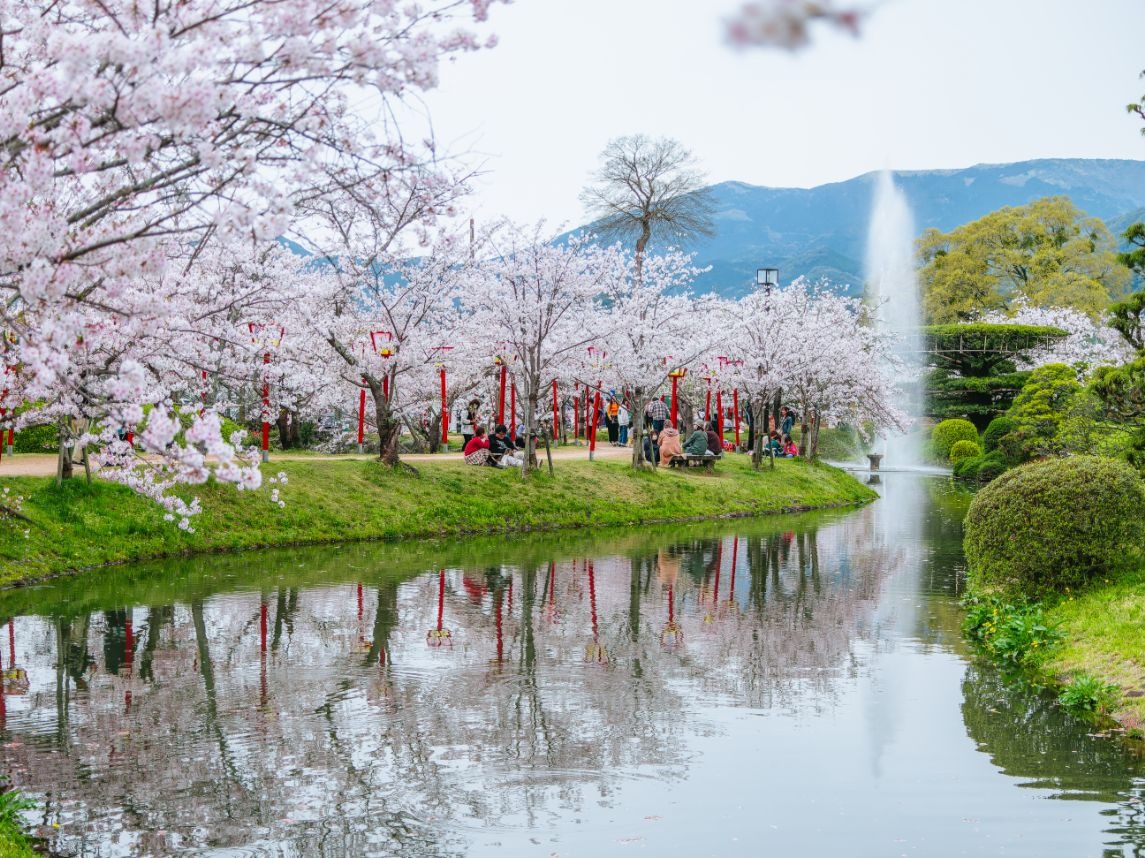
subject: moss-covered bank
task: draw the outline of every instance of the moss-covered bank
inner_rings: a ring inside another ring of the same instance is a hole
[[[624,462],[561,462],[553,476],[541,471],[522,481],[518,473],[443,462],[423,467],[418,474],[394,471],[368,461],[290,461],[270,466],[267,473],[284,472],[287,484],[265,485],[257,493],[241,493],[229,486],[205,485],[196,490],[205,510],[194,521],[194,533],[185,533],[166,520],[158,506],[119,486],[73,480],[59,487],[47,478],[8,478],[4,483],[26,498],[23,511],[36,525],[10,521],[0,524],[0,584],[10,584],[97,566],[181,554],[363,539],[392,539],[595,526],[637,525],[651,522],[765,514],[862,503],[875,498],[875,493],[841,470],[799,460],[777,462],[775,469],[752,470],[746,457],[732,456],[721,461],[713,474],[662,470],[635,472]],[[269,500],[272,489],[278,489],[285,504],[283,509]]]

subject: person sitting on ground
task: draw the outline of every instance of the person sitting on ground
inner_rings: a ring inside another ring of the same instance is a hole
[[[660,450],[658,442],[658,436],[654,431],[644,436],[643,443],[643,456],[646,461],[651,462],[654,466],[658,466],[660,459]]]
[[[495,434],[489,441],[491,464],[502,468],[506,467],[521,466],[523,459],[516,455],[516,448],[513,442],[509,439],[507,427],[503,424],[498,424],[495,428]]]
[[[717,421],[710,421],[706,426],[707,451],[714,456],[722,455],[722,439],[720,433],[716,430]]]
[[[676,457],[681,457],[684,455],[683,448],[678,430],[669,422],[659,436],[659,451],[661,461],[669,462]]]
[[[687,455],[700,456],[705,455],[708,449],[708,440],[706,431],[698,426],[691,434],[683,446],[684,453]]]
[[[771,430],[769,434],[769,438],[765,447],[765,452],[776,457],[783,457],[783,446],[779,437],[779,433],[775,430]]]
[[[474,434],[466,445],[463,453],[465,463],[471,465],[484,465],[490,463],[490,442],[486,435],[486,429],[482,426],[477,426],[473,429]]]
[[[785,435],[783,439],[783,452],[786,457],[798,457],[798,449],[797,447],[789,435]]]

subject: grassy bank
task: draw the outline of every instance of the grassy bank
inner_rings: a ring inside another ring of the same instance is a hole
[[[286,486],[265,486],[252,495],[227,486],[208,485],[196,488],[205,511],[194,520],[195,533],[184,533],[163,519],[162,509],[122,487],[74,480],[58,487],[48,478],[8,478],[4,483],[26,498],[24,512],[36,524],[0,523],[0,585],[96,566],[190,553],[363,539],[392,539],[580,527],[629,525],[663,521],[760,514],[860,503],[874,498],[874,493],[843,471],[802,461],[779,460],[774,470],[752,471],[747,457],[731,456],[720,462],[713,474],[674,471],[634,472],[623,461],[560,462],[554,476],[541,472],[522,482],[518,473],[445,462],[424,466],[417,475],[391,471],[371,461],[295,461],[272,464],[266,472],[287,474]],[[285,506],[281,509],[270,501],[271,488],[279,488]]]
[[[1048,678],[1068,688],[1081,682],[1094,689],[1112,716],[1130,732],[1139,735],[1145,732],[1145,630],[1145,567],[1131,574],[1060,601],[1047,610],[1047,619],[1063,633],[1063,643],[1049,656],[1042,669]],[[1115,686],[1103,691],[1099,686]]]

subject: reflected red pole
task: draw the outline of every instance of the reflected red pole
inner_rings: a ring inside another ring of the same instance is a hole
[[[560,437],[560,429],[558,409],[558,385],[555,379],[552,381],[553,417],[553,437],[554,441]]]
[[[496,649],[497,653],[496,658],[498,665],[503,661],[503,614],[502,609],[503,591],[500,589],[496,589],[494,599],[495,609],[496,641]]]
[[[267,674],[267,660],[266,656],[267,650],[268,606],[264,599],[260,604],[260,705],[265,707],[268,697]]]
[[[595,642],[598,637],[598,619],[596,601],[594,567],[593,563],[590,559],[587,563],[587,570],[589,586],[591,619],[593,636]]]
[[[734,601],[736,567],[737,563],[738,543],[738,536],[733,537],[733,545],[731,567],[730,573],[729,596],[729,602]]]
[[[438,594],[437,629],[440,633],[443,627],[443,612],[445,588],[445,569],[443,568],[439,571]]]
[[[555,561],[550,561],[549,570],[549,603],[550,607],[555,607],[555,576],[556,570]]]
[[[9,641],[9,668],[15,667],[16,662],[15,653],[14,619],[8,623]]]
[[[669,584],[668,591],[668,620],[669,624],[674,623],[674,586]]]
[[[735,437],[735,444],[738,450],[740,443],[740,415],[738,399],[738,388],[733,390],[733,417]]]
[[[441,402],[441,412],[442,444],[448,444],[448,435],[449,417],[447,407],[447,401],[446,370],[444,366],[440,370]]]
[[[713,587],[713,605],[718,606],[718,595],[720,587],[720,579],[722,563],[722,538],[717,544],[715,571]]]
[[[363,587],[361,583],[357,583],[356,587],[357,617],[360,622],[363,618]]]
[[[511,579],[508,585],[508,608],[510,615],[512,615],[513,605],[513,582]]]

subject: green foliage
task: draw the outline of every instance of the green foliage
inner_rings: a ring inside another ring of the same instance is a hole
[[[1083,389],[1077,378],[1075,370],[1063,364],[1049,364],[1035,369],[1026,384],[1015,398],[1007,414],[1014,426],[998,440],[1006,458],[1015,463],[1024,462],[1034,457],[1084,451],[1067,444],[1061,430],[1067,418],[1072,416],[1075,403]]]
[[[0,793],[0,856],[11,856],[17,858],[36,855],[29,845],[21,815],[25,811],[37,808],[36,802],[15,789],[3,789]]]
[[[953,464],[953,472],[956,477],[976,480],[984,483],[994,479],[1006,470],[1008,466],[1004,460],[1000,451],[994,451],[963,459]]]
[[[1000,439],[1018,427],[1017,423],[1012,418],[1005,416],[1000,416],[991,421],[982,434],[983,449],[985,453],[990,453],[998,449]]]
[[[1041,198],[1021,207],[1005,207],[944,234],[933,228],[925,231],[918,243],[924,312],[929,322],[943,324],[967,320],[993,310],[1005,310],[1021,299],[1036,307],[1074,307],[1096,318],[1103,313],[1110,300],[1119,298],[1127,289],[1131,276],[1126,267],[1118,265],[1115,241],[1100,219],[1086,217],[1066,196]]]
[[[46,453],[55,452],[58,447],[58,428],[54,425],[39,425],[26,427],[15,432],[14,439],[14,453]]]
[[[1016,371],[1015,360],[1030,350],[1046,346],[1068,335],[1065,331],[1054,327],[1019,325],[979,324],[931,325],[923,329],[929,362],[935,367],[925,379],[927,414],[940,420],[960,417],[969,419],[982,429],[996,416],[1005,411],[1028,379],[1029,371]]]
[[[1145,350],[1145,290],[1133,294],[1123,301],[1114,303],[1110,308],[1110,326],[1116,329],[1131,346],[1139,351]],[[1134,263],[1134,268],[1141,276],[1145,276],[1145,246],[1133,252],[1141,258]],[[1145,224],[1137,224],[1132,228],[1140,228],[1145,241]],[[1131,255],[1123,253],[1122,262]]]
[[[994,596],[973,596],[962,602],[967,611],[963,624],[964,634],[982,651],[1012,667],[1031,667],[1037,665],[1061,643],[1063,636],[1061,631],[1047,620],[1044,607],[1039,603],[1022,600],[1007,600]]]
[[[963,419],[950,419],[942,421],[935,425],[931,435],[931,448],[935,457],[943,461],[949,460],[952,448],[959,441],[972,441],[977,447],[978,437],[978,432],[973,423]]]
[[[958,440],[951,447],[949,455],[949,459],[952,463],[956,463],[965,459],[982,455],[982,449],[975,441],[965,440]]]
[[[973,589],[995,589],[1036,597],[1081,587],[1093,580],[1118,572],[1135,562],[1145,543],[1145,483],[1131,467],[1117,460],[1086,456],[1035,462],[1006,472],[978,492],[967,513],[964,544]]]
[[[1082,672],[1071,679],[1059,693],[1058,702],[1067,710],[1077,715],[1088,716],[1107,713],[1113,709],[1117,702],[1119,689],[1115,684],[1105,682],[1090,674]]]

